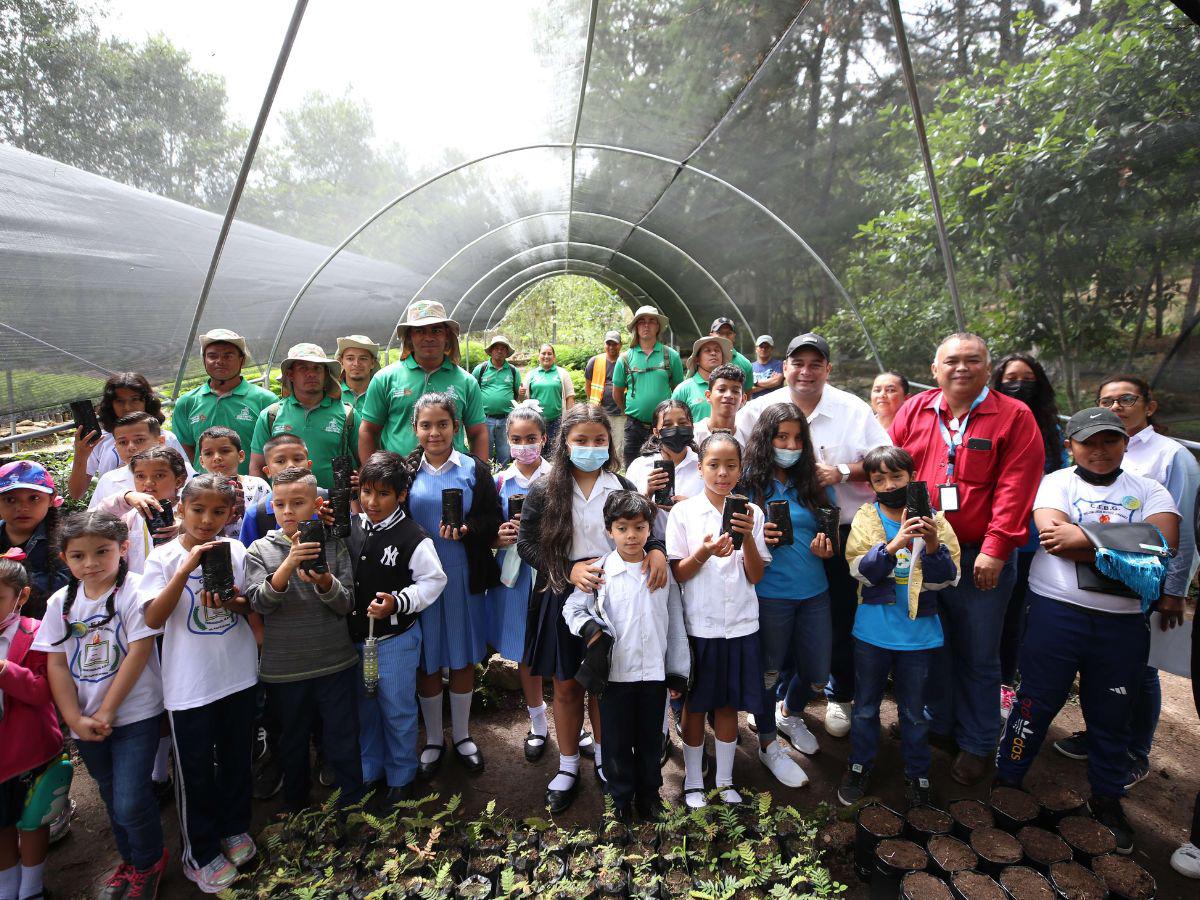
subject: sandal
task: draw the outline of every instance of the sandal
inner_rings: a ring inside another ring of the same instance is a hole
[[[571,787],[561,790],[546,789],[546,803],[551,814],[557,815],[567,810],[572,803],[579,786],[579,777],[577,772],[568,772],[560,769],[557,774],[569,776],[572,780]]]
[[[547,735],[539,735],[530,730],[524,738],[524,755],[526,760],[530,762],[535,762],[539,760],[544,753],[547,741]]]
[[[417,773],[417,777],[426,780],[431,779],[436,773],[440,767],[444,756],[445,748],[444,744],[428,744],[421,748]],[[428,749],[433,749],[439,751],[437,757],[430,761],[426,762],[420,759]]]

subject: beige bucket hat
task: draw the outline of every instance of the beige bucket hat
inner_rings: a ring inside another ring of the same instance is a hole
[[[657,319],[660,325],[660,335],[669,328],[669,321],[668,317],[662,314],[653,306],[646,305],[638,308],[628,322],[628,327],[631,333],[636,333],[636,322],[641,318],[647,316],[651,316]]]
[[[381,347],[367,336],[363,335],[350,335],[337,338],[336,360],[340,363],[344,351],[351,349],[359,349],[369,352],[375,360],[372,368],[372,375],[380,369],[379,357]]]
[[[293,363],[301,361],[325,365],[327,374],[325,388],[325,393],[333,399],[340,399],[342,393],[340,384],[341,366],[337,360],[329,358],[318,345],[311,343],[301,343],[291,347],[281,365],[281,391],[283,398],[292,395],[290,369]]]
[[[420,300],[409,304],[405,311],[403,321],[396,327],[396,334],[402,345],[401,358],[407,358],[409,350],[404,341],[408,330],[413,327],[426,327],[439,324],[449,325],[451,335],[449,343],[448,355],[455,364],[459,366],[461,357],[459,346],[460,324],[447,316],[445,306],[438,300]]]
[[[720,346],[723,356],[722,363],[731,363],[733,349],[732,344],[728,339],[715,335],[707,335],[699,338],[694,342],[691,355],[688,360],[686,369],[689,376],[696,373],[698,354],[703,347],[714,342]]]
[[[497,344],[503,344],[509,351],[510,356],[516,352],[516,348],[507,337],[501,334],[497,334],[484,346],[484,353],[490,353],[490,350]]]
[[[249,356],[245,338],[230,329],[214,329],[200,336],[199,340],[202,353],[212,343],[228,343],[238,348],[243,356]]]

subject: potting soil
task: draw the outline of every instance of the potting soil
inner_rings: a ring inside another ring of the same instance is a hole
[[[928,863],[928,858],[926,852],[913,842],[901,839],[886,839],[879,844],[876,850],[877,857],[892,867],[911,871],[924,869]]]
[[[1015,837],[997,828],[979,828],[971,833],[971,848],[984,859],[1001,864],[1013,864],[1019,862],[1022,857],[1022,847]]]
[[[1116,847],[1115,837],[1109,829],[1094,819],[1084,816],[1070,816],[1061,820],[1058,825],[1058,832],[1067,843],[1091,857],[1113,852]]]
[[[1092,869],[1106,884],[1110,892],[1134,900],[1148,900],[1155,895],[1155,882],[1152,876],[1141,866],[1129,858],[1113,854],[1110,854],[1093,859]]]
[[[1055,812],[1060,812],[1078,809],[1082,806],[1084,801],[1082,795],[1070,787],[1059,782],[1049,782],[1033,787],[1031,792],[1037,801],[1048,810]]]
[[[1035,820],[1039,813],[1039,806],[1036,800],[1030,795],[1021,790],[1008,787],[998,787],[993,790],[990,796],[990,802],[993,807],[1018,822],[1026,822]]]
[[[874,805],[864,808],[859,815],[859,822],[868,832],[876,836],[889,837],[901,834],[903,823],[899,816],[882,806]]]
[[[1047,880],[1039,873],[1030,868],[1023,866],[1013,866],[1002,871],[1000,877],[1001,884],[1007,890],[1014,900],[1055,900],[1055,892]]]
[[[955,874],[952,881],[954,888],[967,900],[1007,900],[1004,891],[995,881],[985,874],[975,871],[966,871]]]
[[[994,823],[994,816],[988,807],[976,800],[964,799],[951,803],[949,810],[954,820],[970,831],[982,827],[991,827]]]
[[[1105,900],[1108,894],[1108,889],[1104,881],[1092,872],[1075,862],[1055,863],[1051,868],[1051,881],[1065,900]]]
[[[910,900],[953,900],[953,896],[949,888],[944,882],[932,875],[922,872],[910,872],[902,881],[901,897]]]
[[[1017,838],[1028,857],[1036,862],[1046,865],[1070,860],[1072,856],[1071,848],[1057,835],[1044,829],[1033,826],[1025,826],[1018,831]]]
[[[947,813],[932,807],[921,806],[912,808],[907,814],[907,820],[916,830],[924,833],[941,834],[948,833],[952,825],[952,819]]]
[[[955,872],[973,868],[977,861],[977,856],[971,848],[962,842],[952,837],[945,835],[937,835],[929,839],[928,846],[929,852],[939,867],[948,872]]]

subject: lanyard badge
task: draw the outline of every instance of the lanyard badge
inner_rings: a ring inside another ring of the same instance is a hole
[[[939,509],[944,513],[958,511],[960,507],[958,488],[955,479],[955,469],[958,450],[962,443],[971,415],[989,394],[989,388],[985,386],[983,390],[971,405],[969,411],[960,419],[952,419],[949,428],[943,420],[940,408],[935,408],[936,423],[940,434],[947,448],[946,483],[937,485]]]

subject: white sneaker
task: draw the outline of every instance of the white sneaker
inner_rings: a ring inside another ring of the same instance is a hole
[[[231,885],[238,876],[238,872],[235,866],[222,855],[218,854],[211,862],[201,868],[193,868],[185,863],[183,867],[184,873],[187,878],[195,883],[202,892],[210,894],[219,893]]]
[[[791,758],[777,740],[773,740],[765,750],[760,746],[758,754],[760,760],[771,772],[782,785],[789,787],[798,788],[807,784],[809,779],[802,767]]]
[[[845,737],[851,730],[851,702],[844,703],[828,701],[825,719],[825,729],[831,737]]]
[[[1190,842],[1182,845],[1174,852],[1170,860],[1170,864],[1175,871],[1186,877],[1194,879],[1200,879],[1200,848]]]
[[[747,722],[748,726],[753,733],[758,733],[758,728],[755,714],[749,713],[747,716]]]
[[[706,807],[708,803],[703,789],[685,789],[684,794],[684,798],[686,806],[691,809],[698,809]]]
[[[732,805],[742,803],[742,796],[731,786],[727,785],[719,788],[719,798],[726,804]]]
[[[786,737],[797,751],[811,756],[819,752],[819,745],[817,739],[811,732],[800,715],[783,715],[784,705],[782,701],[777,703],[775,713],[776,730]]]

